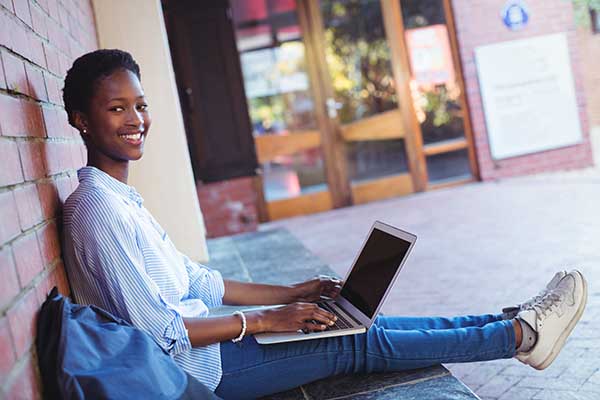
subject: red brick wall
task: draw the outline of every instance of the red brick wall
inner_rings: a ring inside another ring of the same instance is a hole
[[[76,170],[85,163],[84,147],[78,133],[68,125],[62,102],[63,77],[75,58],[87,51],[98,47],[93,12],[89,1],[71,0],[0,0],[0,271],[0,397],[29,399],[40,398],[39,374],[34,346],[35,316],[48,290],[56,284],[64,294],[70,293],[62,263],[59,237],[61,204],[77,185]]]
[[[589,139],[588,119],[586,113],[583,76],[580,66],[582,59],[577,38],[571,2],[562,0],[530,0],[526,2],[530,12],[530,19],[528,25],[520,31],[511,31],[505,27],[500,18],[500,14],[506,0],[490,0],[474,2],[470,0],[453,0],[452,3],[459,47],[474,134],[475,143],[481,178],[486,180],[545,171],[579,168],[591,165],[593,161]],[[583,144],[496,161],[491,158],[475,62],[474,49],[479,46],[505,41],[550,34],[560,32],[567,32],[572,67],[575,83],[581,124],[584,137]]]
[[[258,225],[257,196],[252,177],[243,177],[209,184],[197,183],[197,192],[207,232],[207,237],[211,238],[245,232],[256,231]]]
[[[590,27],[581,27],[577,30],[581,52],[583,79],[586,97],[587,107],[589,119],[592,126],[600,126],[600,68],[597,61],[600,60],[600,33],[594,34]]]

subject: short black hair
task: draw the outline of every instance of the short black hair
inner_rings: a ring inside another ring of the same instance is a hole
[[[88,112],[90,100],[93,96],[96,85],[99,79],[109,76],[114,72],[120,69],[125,69],[132,72],[141,80],[140,68],[130,53],[117,49],[101,49],[83,55],[76,59],[71,67],[67,72],[65,79],[63,91],[63,100],[70,124],[74,125],[71,114],[75,111]]]

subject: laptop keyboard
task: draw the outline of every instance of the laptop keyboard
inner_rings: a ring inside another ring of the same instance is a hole
[[[347,329],[353,327],[353,324],[351,323],[341,315],[332,307],[326,301],[317,303],[319,307],[334,314],[337,318],[333,326],[329,326],[324,330],[334,330]],[[313,321],[317,324],[319,322]]]

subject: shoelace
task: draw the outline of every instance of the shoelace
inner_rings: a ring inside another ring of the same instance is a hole
[[[546,317],[547,313],[552,313],[555,311],[557,304],[561,301],[563,296],[560,292],[556,291],[550,291],[541,298],[539,302],[537,302],[530,307],[536,311],[537,318],[541,320],[543,316]]]

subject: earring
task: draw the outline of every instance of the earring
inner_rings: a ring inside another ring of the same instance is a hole
[[[82,131],[83,134],[86,134],[87,132],[88,131],[84,128]]]

